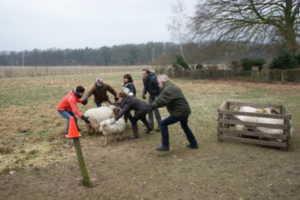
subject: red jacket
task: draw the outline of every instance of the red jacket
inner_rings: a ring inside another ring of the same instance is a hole
[[[72,111],[79,117],[83,116],[82,115],[79,111],[77,107],[77,103],[81,103],[82,101],[82,99],[80,99],[75,95],[73,91],[72,91],[62,99],[57,106],[57,110],[62,111]]]

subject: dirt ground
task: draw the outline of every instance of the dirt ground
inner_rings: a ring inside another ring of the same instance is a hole
[[[186,148],[187,140],[178,123],[169,127],[170,135],[171,151],[162,153],[154,150],[160,143],[161,138],[159,132],[143,133],[144,126],[139,124],[141,138],[134,140],[127,139],[131,132],[131,125],[127,124],[124,139],[116,143],[112,142],[106,146],[102,145],[104,141],[101,135],[88,135],[85,130],[83,122],[79,123],[83,129],[80,141],[84,159],[93,187],[89,188],[82,185],[82,177],[72,139],[66,139],[63,134],[65,123],[57,114],[55,110],[47,114],[48,110],[53,109],[58,102],[56,94],[47,101],[43,99],[44,93],[38,89],[45,86],[33,85],[41,78],[31,78],[32,83],[28,83],[39,95],[27,103],[25,99],[19,107],[3,101],[0,128],[0,164],[3,170],[0,175],[0,199],[16,200],[21,199],[138,199],[161,199],[180,200],[189,199],[256,200],[275,199],[300,200],[300,175],[299,92],[300,84],[272,84],[229,81],[177,80],[177,85],[184,89],[193,111],[189,124],[199,143],[199,149],[193,150]],[[225,100],[284,104],[291,110],[294,130],[290,151],[282,151],[276,148],[231,142],[217,142],[217,108]],[[6,79],[0,79],[2,90],[0,97],[14,101],[13,91],[15,87],[8,83]],[[46,101],[40,108],[36,103],[37,110],[32,105],[37,98],[39,102]],[[163,117],[167,116],[165,108],[160,108]],[[141,81],[136,81],[136,86],[141,87]],[[5,93],[5,88],[9,88],[11,94]],[[24,115],[32,117],[29,121]],[[258,94],[263,94],[263,101]],[[84,78],[92,78],[92,74]],[[135,74],[136,80],[140,74]],[[19,124],[14,123],[17,119]]]

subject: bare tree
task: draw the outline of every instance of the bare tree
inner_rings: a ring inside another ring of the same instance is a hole
[[[297,0],[199,0],[199,1],[196,7],[196,13],[191,22],[190,27],[195,39],[198,40],[214,40],[231,43],[232,42],[240,43],[265,44],[269,43],[274,44],[274,43],[281,44],[283,50],[292,54],[296,54],[298,45],[297,42],[297,37],[299,37],[299,28],[300,24],[299,11],[300,2]]]
[[[183,50],[183,43],[185,43],[187,41],[188,35],[187,21],[188,19],[187,15],[185,13],[185,9],[183,4],[181,1],[177,1],[177,3],[172,5],[172,11],[173,15],[170,19],[170,24],[168,24],[168,30],[171,34],[173,39],[174,40],[179,44],[179,48],[181,53],[181,55],[186,62],[185,56]]]

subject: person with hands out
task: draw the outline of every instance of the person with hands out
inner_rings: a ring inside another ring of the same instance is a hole
[[[197,141],[194,136],[188,125],[188,118],[191,113],[191,109],[188,102],[185,97],[181,89],[171,82],[168,76],[162,74],[157,77],[159,86],[162,90],[160,94],[154,101],[154,102],[144,110],[148,113],[157,108],[166,106],[168,112],[171,115],[163,119],[160,123],[161,130],[162,144],[160,147],[156,148],[157,151],[169,151],[169,135],[168,126],[175,123],[179,121],[182,128],[190,144],[185,146],[191,149],[198,149]]]
[[[88,117],[86,117],[79,111],[77,107],[77,103],[81,103],[86,106],[86,102],[85,102],[81,99],[84,93],[85,89],[83,86],[78,86],[68,94],[61,100],[57,106],[58,113],[68,120],[67,127],[65,133],[66,134],[68,134],[69,122],[70,117],[73,116],[75,120],[75,121],[78,131],[80,131],[79,127],[78,127],[76,115],[86,122],[84,123],[90,123],[90,120],[89,122]]]
[[[92,87],[87,93],[83,101],[87,103],[90,96],[94,95],[94,101],[97,107],[101,107],[101,103],[106,101],[110,102],[107,93],[108,90],[114,97],[114,100],[118,102],[117,93],[109,84],[104,83],[102,77],[97,77],[96,80],[95,84]]]
[[[146,127],[146,133],[150,133],[153,129],[148,122],[146,118],[147,112],[145,111],[148,106],[149,105],[145,102],[127,94],[126,92],[119,92],[118,95],[119,100],[120,104],[120,108],[122,109],[115,118],[112,118],[110,124],[113,124],[120,118],[125,114],[131,110],[135,110],[134,115],[130,120],[131,124],[132,124],[133,136],[130,136],[129,139],[135,139],[139,138],[138,126],[137,124],[138,120],[142,121]]]

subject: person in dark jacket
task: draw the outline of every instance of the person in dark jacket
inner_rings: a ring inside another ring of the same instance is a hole
[[[114,96],[114,100],[117,101],[118,101],[117,94],[117,92],[109,85],[103,82],[103,79],[100,77],[98,77],[95,83],[89,92],[88,91],[84,100],[85,101],[87,102],[89,97],[92,95],[94,95],[94,102],[96,103],[97,107],[101,107],[101,103],[107,101],[109,102],[109,98],[107,94],[107,90],[108,91]]]
[[[198,145],[196,140],[193,134],[188,125],[188,118],[191,113],[191,109],[185,97],[180,88],[171,82],[168,76],[164,75],[159,75],[157,77],[159,85],[162,89],[160,95],[154,100],[153,104],[148,106],[147,110],[148,112],[156,108],[162,107],[166,106],[168,111],[170,115],[161,121],[160,126],[161,127],[162,145],[155,150],[160,151],[169,151],[169,137],[168,126],[175,123],[179,121],[182,128],[190,144],[186,145],[189,148],[194,149],[198,149]]]
[[[61,100],[57,106],[58,113],[68,120],[67,127],[65,133],[66,134],[68,134],[69,121],[71,116],[73,116],[78,130],[80,131],[80,130],[77,123],[77,119],[75,115],[75,114],[82,119],[87,123],[90,123],[88,119],[88,117],[86,117],[81,113],[80,112],[77,107],[77,103],[82,103],[83,105],[87,105],[86,104],[81,98],[84,93],[85,89],[83,86],[78,86],[73,90]]]
[[[123,77],[123,86],[122,91],[125,92],[129,95],[135,97],[136,95],[136,90],[135,86],[133,82],[132,76],[129,74],[125,74]],[[131,122],[132,117],[131,113],[130,112],[130,111],[126,113],[125,118],[126,123],[127,122],[128,117]]]
[[[141,120],[147,128],[146,133],[150,133],[151,130],[152,132],[152,128],[149,124],[146,118],[147,111],[146,110],[148,106],[148,104],[147,103],[132,96],[128,95],[124,92],[121,92],[118,94],[119,102],[121,102],[120,107],[122,109],[115,118],[111,120],[111,124],[113,124],[120,118],[125,114],[131,110],[135,110],[134,115],[130,120],[132,125],[133,135],[133,136],[128,137],[131,139],[135,139],[139,138],[138,128],[137,123],[138,120]]]
[[[122,91],[127,93],[129,95],[135,97],[136,95],[136,90],[135,86],[133,82],[132,76],[129,74],[125,74],[123,77],[123,86]]]
[[[160,88],[158,85],[157,79],[155,73],[151,72],[147,69],[143,69],[142,71],[143,83],[144,85],[142,97],[144,99],[146,99],[146,95],[148,91],[149,95],[148,104],[151,105],[155,99],[160,93]],[[154,110],[155,117],[157,121],[158,127],[154,130],[156,131],[160,131],[160,128],[161,116],[159,111],[156,107]],[[148,117],[150,126],[154,129],[153,112],[154,111],[152,111],[147,114],[149,115]]]

